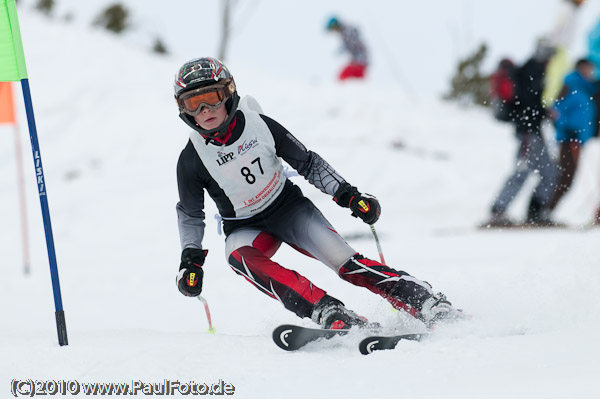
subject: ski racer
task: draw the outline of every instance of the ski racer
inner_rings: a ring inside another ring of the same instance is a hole
[[[204,273],[203,267],[208,253],[202,244],[205,233],[204,192],[215,202],[223,221],[227,262],[234,272],[244,277],[260,291],[282,303],[284,307],[302,318],[309,318],[323,328],[347,329],[353,326],[364,327],[367,322],[298,272],[270,260],[282,243],[320,261],[349,283],[366,288],[388,300],[396,309],[403,310],[430,325],[438,320],[455,318],[461,315],[442,294],[434,294],[430,285],[408,274],[362,256],[343,239],[310,200],[284,174],[282,159],[319,190],[328,195],[340,206],[352,210],[352,215],[371,225],[379,219],[381,206],[375,197],[362,193],[343,178],[318,154],[309,150],[278,122],[252,109],[239,97],[234,79],[228,68],[215,58],[206,57],[187,61],[175,76],[174,88],[181,119],[191,128],[190,137],[178,160],[177,173],[179,200],[176,207],[182,252],[176,283],[180,292],[187,296],[199,296],[202,290]]]

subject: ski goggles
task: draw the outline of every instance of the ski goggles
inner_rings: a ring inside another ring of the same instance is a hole
[[[203,87],[185,92],[176,99],[180,112],[193,116],[200,114],[203,107],[213,110],[219,109],[227,99],[232,96],[236,89],[233,79],[228,79],[221,82],[208,86]]]

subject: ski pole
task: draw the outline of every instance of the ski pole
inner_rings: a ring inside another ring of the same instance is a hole
[[[381,262],[381,263],[385,265],[386,264],[382,250],[379,239],[374,226],[375,225],[371,224],[370,227],[375,239]]]
[[[379,239],[374,226],[375,225],[371,224],[370,227],[375,239],[380,258],[382,264],[386,264],[381,247]],[[398,312],[398,310],[392,306],[391,307],[392,312]]]
[[[207,301],[203,296],[199,295],[197,298],[203,303],[208,322],[209,328],[208,326],[207,332],[211,333],[215,333],[216,332],[216,328],[212,325],[212,322],[209,307]]]

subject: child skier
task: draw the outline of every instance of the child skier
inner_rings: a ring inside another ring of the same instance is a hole
[[[226,257],[231,268],[267,295],[281,302],[284,307],[302,318],[310,318],[323,328],[347,329],[353,326],[365,326],[367,322],[299,273],[275,263],[271,258],[283,242],[306,255],[318,259],[345,280],[355,285],[364,287],[388,300],[395,308],[404,310],[429,325],[441,319],[457,318],[461,315],[442,294],[433,294],[430,285],[403,272],[364,257],[347,244],[310,200],[303,195],[299,187],[286,178],[281,160],[285,161],[313,185],[368,224],[374,224],[380,216],[380,205],[375,197],[360,192],[346,181],[318,154],[306,149],[302,143],[276,121],[245,106],[240,100],[233,77],[225,65],[215,58],[205,57],[186,62],[175,77],[174,88],[181,119],[192,128],[190,139],[180,156],[177,167],[179,201],[176,208],[182,249],[181,261],[176,282],[181,293],[187,296],[197,296],[202,292],[204,262],[208,252],[202,245],[205,230],[204,191],[214,200],[221,216],[226,237]]]

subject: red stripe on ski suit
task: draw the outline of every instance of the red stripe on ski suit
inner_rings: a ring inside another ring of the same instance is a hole
[[[238,274],[242,274],[246,279],[266,294],[272,297],[280,299],[286,308],[304,317],[309,317],[315,304],[325,296],[326,292],[315,285],[309,280],[295,271],[283,267],[270,259],[282,243],[269,234],[263,232],[258,235],[251,246],[240,247],[231,254],[230,262],[232,267]]]
[[[384,277],[377,275],[380,273],[390,277],[400,277],[407,274],[391,268],[376,261],[365,258],[357,254],[354,258],[349,260],[345,265],[340,268],[339,275],[342,279],[351,283],[354,285],[364,287],[372,292],[381,296],[391,303],[395,309],[407,311],[406,312],[417,318],[418,310],[403,302],[398,298],[390,294],[390,290],[396,283],[389,282],[381,283]],[[371,271],[367,273],[352,273],[357,269],[351,268],[353,260],[362,264],[367,271]]]

